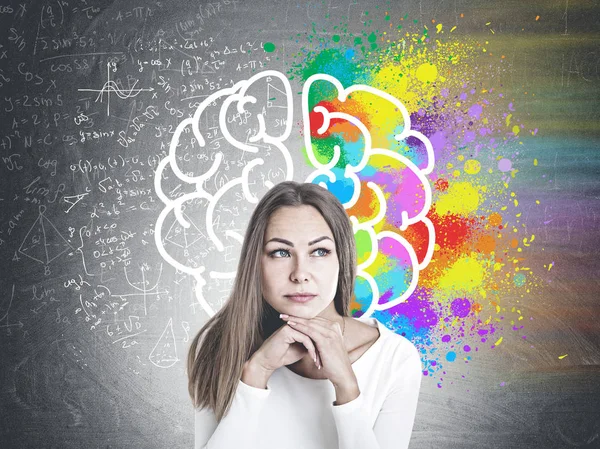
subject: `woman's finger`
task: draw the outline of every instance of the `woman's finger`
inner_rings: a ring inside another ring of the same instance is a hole
[[[283,321],[290,323],[295,323],[291,325],[299,324],[306,326],[312,329],[317,332],[329,331],[336,322],[318,317],[316,317],[309,319],[293,316],[285,315],[281,315]]]
[[[292,336],[294,340],[304,345],[311,355],[311,358],[314,360],[317,367],[321,365],[319,363],[320,358],[317,350],[311,338],[299,331],[292,328]]]
[[[319,331],[304,324],[298,323],[294,321],[288,321],[287,324],[292,328],[293,328],[303,335],[307,336],[307,337],[311,342],[314,346],[314,338],[307,334],[311,333],[314,337],[315,334],[320,336],[322,335]],[[315,363],[320,370],[322,366],[322,364],[320,353],[315,345],[315,352],[317,353],[317,357]]]

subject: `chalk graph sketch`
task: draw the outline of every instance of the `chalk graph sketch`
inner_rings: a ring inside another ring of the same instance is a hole
[[[393,96],[367,85],[353,85],[345,89],[335,77],[325,74],[315,74],[305,82],[302,92],[304,138],[308,159],[314,170],[303,182],[311,182],[331,190],[349,211],[357,205],[359,197],[372,196],[371,210],[348,214],[356,236],[368,244],[368,256],[358,264],[357,277],[363,279],[369,291],[357,301],[366,304],[362,314],[369,317],[375,310],[385,310],[407,300],[417,287],[419,274],[430,262],[435,244],[435,228],[426,216],[431,206],[431,188],[427,175],[432,171],[435,162],[432,144],[426,136],[411,128],[411,118],[405,106]],[[258,196],[251,191],[255,183],[249,180],[261,178],[267,190],[276,183],[258,175],[265,161],[265,148],[273,149],[283,160],[281,181],[294,179],[292,156],[286,142],[292,131],[293,97],[290,83],[284,74],[274,70],[267,70],[212,94],[199,105],[193,116],[182,121],[176,128],[167,154],[157,166],[154,181],[155,192],[165,205],[156,222],[155,241],[158,251],[169,264],[196,279],[196,300],[206,313],[212,316],[216,313],[215,306],[205,295],[204,286],[213,279],[232,279],[236,272],[219,272],[189,259],[193,244],[206,238],[205,247],[221,254],[228,249],[214,227],[222,211],[232,211],[227,200],[233,193],[250,207],[258,202]],[[211,194],[204,188],[225,162],[223,153],[218,148],[209,148],[209,142],[219,132],[231,147],[247,158],[239,175],[217,185],[217,191]],[[207,154],[212,162],[195,175],[181,168],[177,151],[186,135],[191,133],[199,153]],[[384,135],[373,135],[369,120],[362,120],[351,112],[358,102],[375,100],[390,119]],[[323,143],[318,141],[333,133],[347,133],[360,136],[358,146],[341,161],[341,146],[336,143],[326,150],[327,160],[323,160]],[[395,269],[390,277],[395,284],[393,294],[381,302],[380,285],[389,288],[389,280],[381,282],[376,271],[370,270],[377,258],[382,256],[394,261]],[[420,259],[411,243],[400,234],[418,222],[427,229],[427,250]],[[168,169],[179,181],[189,184],[191,191],[174,198],[169,195],[164,179]],[[212,125],[205,134],[200,130],[199,123],[206,121],[207,110],[215,107],[220,102],[218,113],[218,131]],[[274,119],[285,125],[282,130],[269,125],[269,107],[285,110],[285,119]],[[241,246],[244,233],[234,229],[225,229],[223,234],[233,246]],[[254,131],[240,133],[231,117],[236,112],[241,124],[255,123]],[[198,220],[199,212],[187,213],[186,208],[199,202],[204,219],[203,224]],[[390,176],[382,183],[373,173],[377,165]],[[401,151],[393,151],[385,141],[390,133]],[[381,229],[387,214],[397,218],[392,226]],[[337,92],[335,101],[326,100],[324,96],[333,91]],[[253,91],[266,93],[266,101]]]
[[[113,60],[106,63],[106,80],[101,89],[83,88],[79,88],[78,91],[83,92],[87,92],[98,93],[94,101],[97,102],[103,102],[105,93],[107,97],[107,104],[106,115],[110,116],[110,110],[111,94],[114,93],[119,99],[125,99],[134,98],[142,92],[150,92],[154,91],[154,88],[135,88],[139,80],[135,79],[133,85],[127,86],[123,86],[111,79],[111,72],[117,72],[117,64]]]

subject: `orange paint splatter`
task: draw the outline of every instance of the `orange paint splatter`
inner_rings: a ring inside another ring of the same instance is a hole
[[[342,121],[332,125],[328,131],[328,133],[341,134],[345,142],[357,142],[362,136],[360,129],[348,122]]]
[[[476,250],[480,252],[488,254],[494,251],[495,247],[496,247],[496,243],[495,239],[491,236],[487,235],[483,235],[479,240],[476,246]]]
[[[493,212],[488,218],[488,222],[489,222],[491,226],[497,226],[501,225],[502,221],[502,217],[499,213]]]
[[[379,201],[374,191],[367,186],[365,182],[361,182],[361,194],[355,204],[351,208],[347,209],[347,215],[352,216],[361,217],[361,221],[367,221],[375,217],[379,212],[380,206],[378,205]]]

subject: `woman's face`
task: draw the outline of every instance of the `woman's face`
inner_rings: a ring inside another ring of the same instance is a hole
[[[325,317],[336,313],[333,301],[337,288],[339,269],[339,264],[333,235],[329,227],[317,209],[307,204],[296,207],[281,207],[270,217],[264,238],[265,243],[261,260],[262,292],[264,299],[278,312],[310,319],[318,315]],[[285,296],[299,292],[316,294],[304,303],[295,301]]]

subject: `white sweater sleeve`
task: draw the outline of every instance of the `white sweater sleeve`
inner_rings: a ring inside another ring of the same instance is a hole
[[[195,449],[214,449],[248,447],[258,447],[258,438],[257,429],[261,411],[271,391],[267,385],[267,390],[250,386],[239,380],[237,389],[228,413],[218,424],[212,408],[195,409]]]
[[[368,417],[364,410],[362,393],[354,400],[339,406],[332,405],[333,414],[337,429],[339,449],[357,449],[361,448],[380,449],[408,449],[416,413],[418,398],[422,375],[422,367],[419,353],[413,345],[412,349],[401,365],[397,372],[398,376],[384,402],[372,429],[370,428]]]

